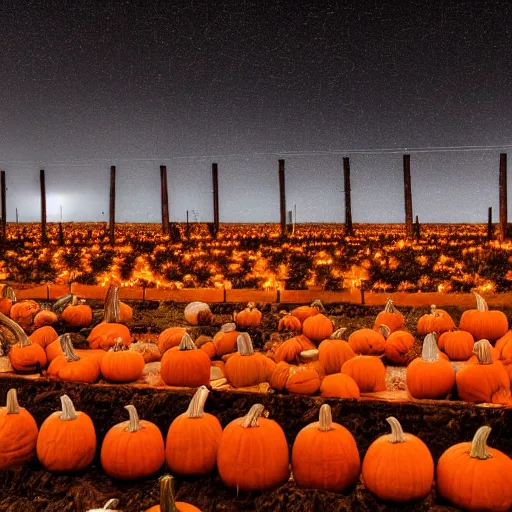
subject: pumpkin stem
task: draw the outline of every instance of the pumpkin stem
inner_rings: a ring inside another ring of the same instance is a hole
[[[119,290],[117,285],[111,284],[108,289],[105,301],[104,312],[104,321],[107,323],[120,323],[120,313],[119,294]]]
[[[311,304],[310,307],[314,308],[320,311],[325,312],[325,309],[321,301],[317,299],[318,300],[314,300]]]
[[[129,423],[127,427],[126,426],[125,431],[130,432],[137,432],[140,430],[139,417],[136,409],[135,406],[131,405],[126,405],[124,408],[128,411],[129,415]]]
[[[78,419],[77,413],[74,407],[74,405],[70,398],[66,395],[62,395],[60,398],[61,402],[61,406],[62,412],[60,416],[60,421],[70,421]]]
[[[197,348],[192,339],[188,333],[184,333],[184,335],[183,335],[180,343],[179,348],[180,351],[189,350],[196,350]]]
[[[471,450],[469,456],[472,458],[477,458],[483,460],[488,459],[493,457],[487,450],[487,440],[492,428],[488,426],[483,426],[478,429],[473,438],[471,445]]]
[[[382,323],[379,327],[379,330],[383,337],[386,339],[390,336],[391,332],[391,330],[387,325],[383,324]]]
[[[285,310],[280,310],[278,313],[279,316],[282,317],[291,316],[291,313]]]
[[[173,483],[174,478],[170,475],[165,475],[160,478],[160,508],[161,512],[179,512],[179,509],[177,508],[174,494]]]
[[[488,311],[488,306],[484,298],[475,291],[473,291],[474,296],[475,294],[476,302],[476,307],[477,311],[482,312]]]
[[[254,354],[253,344],[249,334],[245,332],[239,334],[237,338],[237,349],[239,353],[243,356],[249,356]]]
[[[77,296],[73,295],[71,295],[71,300],[70,305],[74,306],[78,305],[79,301]]]
[[[7,329],[13,333],[17,343],[19,343],[20,348],[26,347],[32,345],[29,339],[24,331],[16,322],[9,318],[4,314],[0,313],[0,324],[7,328]]]
[[[255,307],[255,303],[253,302],[249,302],[247,305],[247,310],[248,308],[251,312]]]
[[[347,329],[345,326],[334,331],[329,338],[332,339],[342,339],[343,336]]]
[[[7,396],[6,404],[7,414],[19,414],[20,410],[18,401],[17,396],[17,392],[15,388],[13,388],[8,391]]]
[[[263,414],[264,410],[264,406],[261,404],[254,404],[249,411],[245,417],[241,425],[242,427],[246,428],[259,427],[258,421],[259,417]]]
[[[207,398],[209,394],[209,390],[203,385],[197,389],[189,404],[189,406],[185,414],[189,418],[200,418],[204,416],[204,406]]]
[[[394,307],[393,300],[390,298],[389,297],[386,301],[386,303],[384,308],[384,312],[389,313],[395,313],[395,314],[399,313],[399,312],[395,306]]]
[[[318,359],[318,349],[310,349],[300,352],[300,354],[299,354],[302,359],[310,361],[313,361]]]
[[[430,313],[432,316],[437,317],[441,316],[441,313],[438,312],[437,307],[435,304],[432,304],[430,308]]]
[[[394,417],[389,417],[385,419],[391,427],[391,436],[389,442],[394,444],[397,443],[401,443],[405,442],[405,435],[401,426],[398,420]]]
[[[8,298],[14,303],[16,300],[16,296],[14,291],[12,287],[8,285],[4,285],[2,289],[2,292],[1,297],[4,298]]]
[[[117,507],[119,503],[119,500],[117,499],[111,499],[107,501],[103,508],[105,510],[113,510],[115,506],[116,507]]]
[[[422,359],[426,361],[433,362],[437,361],[439,358],[439,353],[437,345],[436,338],[434,333],[429,333],[431,334],[426,335],[424,339],[422,351]]]
[[[123,341],[121,337],[116,337],[114,340],[114,344],[112,348],[112,351],[116,352],[124,350],[123,349]]]
[[[332,425],[332,414],[331,407],[327,404],[323,404],[320,409],[319,414],[319,427],[318,427],[320,431],[328,431],[333,430]]]
[[[480,364],[493,364],[492,352],[492,348],[490,343],[487,339],[483,339],[474,343],[473,350],[473,354],[475,354]]]
[[[232,332],[236,330],[236,324],[231,322],[230,323],[226,323],[221,326],[220,331],[224,333]]]
[[[70,335],[67,333],[60,337],[60,344],[63,352],[68,362],[72,362],[79,361],[80,358],[74,351]]]

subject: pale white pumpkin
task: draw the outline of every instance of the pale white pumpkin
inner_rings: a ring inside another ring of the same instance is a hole
[[[184,314],[186,320],[189,324],[194,325],[207,325],[211,323],[213,319],[213,316],[210,309],[208,304],[203,302],[195,301],[190,303],[185,307]]]

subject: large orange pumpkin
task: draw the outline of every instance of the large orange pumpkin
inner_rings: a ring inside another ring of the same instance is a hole
[[[487,446],[486,442],[492,428],[485,426],[479,428],[471,442],[465,442],[456,444],[447,449],[441,456],[438,462],[436,476],[437,487],[439,494],[456,506],[468,511],[487,511],[506,512],[512,509],[512,460],[504,453],[498,450]]]
[[[366,328],[362,328],[355,331],[349,336],[348,341],[349,345],[356,354],[365,355],[384,355],[386,339],[381,333],[375,330]]]
[[[439,353],[436,341],[435,334],[431,333],[424,338],[422,353],[421,357],[416,358],[407,366],[406,375],[406,382],[407,388],[411,396],[417,399],[434,398],[446,397],[453,389],[455,382],[455,368],[446,360],[439,357]]]
[[[473,353],[474,339],[470,332],[459,330],[454,331],[448,331],[443,333],[439,336],[438,343],[439,350],[441,350],[446,353],[450,360],[457,361],[465,361],[469,359]]]
[[[177,473],[187,475],[202,475],[211,471],[216,467],[217,454],[222,432],[222,428],[219,421],[215,416],[204,412],[204,406],[209,393],[205,386],[201,386],[194,395],[186,412],[175,418],[168,429],[165,452],[167,465],[170,470]]]
[[[118,339],[113,347],[101,358],[100,365],[101,373],[106,380],[113,382],[134,382],[142,377],[145,365],[145,361],[143,356],[140,352],[129,350],[123,350],[122,340]]]
[[[509,328],[507,316],[502,312],[497,310],[489,310],[485,299],[477,293],[473,292],[475,296],[477,304],[476,309],[464,311],[461,317],[459,326],[461,330],[467,331],[471,333],[477,341],[481,339],[496,340],[505,335]]]
[[[129,412],[129,420],[114,425],[105,435],[101,449],[101,464],[106,474],[113,478],[124,480],[132,480],[149,476],[158,471],[165,461],[164,439],[160,430],[154,423],[139,419],[136,408],[131,404],[124,407]]]
[[[59,337],[53,326],[46,326],[40,327],[34,331],[32,333],[29,337],[29,340],[33,343],[40,345],[45,348]]]
[[[27,329],[32,325],[35,314],[39,311],[40,307],[36,301],[27,299],[14,303],[10,309],[10,316],[13,321],[19,324],[22,328]]]
[[[385,305],[384,310],[378,314],[374,323],[374,329],[379,331],[381,325],[385,325],[393,332],[402,328],[405,322],[404,316],[398,311],[394,305],[392,300],[388,298]]]
[[[332,335],[334,329],[332,321],[326,316],[321,313],[307,318],[306,318],[302,325],[302,334],[312,341],[318,343]]]
[[[387,420],[391,427],[391,434],[384,435],[375,440],[369,447],[364,458],[362,468],[362,479],[366,488],[382,500],[397,502],[407,502],[423,498],[430,493],[434,478],[434,461],[428,448],[422,440],[412,434],[404,433],[398,420],[390,416]]]
[[[298,433],[292,446],[292,469],[295,482],[298,486],[313,489],[320,489],[337,492],[345,490],[357,481],[360,471],[360,459],[356,441],[352,435],[345,427],[332,421],[331,407],[327,404],[320,407],[319,421],[309,424]]]
[[[0,407],[0,452],[0,470],[11,469],[26,463],[34,457],[36,452],[36,445],[38,434],[38,427],[32,415],[24,408],[19,406],[17,396],[16,389],[8,390],[6,407]]]
[[[289,449],[285,435],[281,427],[273,420],[261,416],[264,410],[264,406],[260,404],[254,404],[246,416],[232,421],[225,427],[220,442],[217,460],[219,475],[226,486],[246,491],[265,490],[273,489],[288,480],[290,474],[289,463]]]
[[[100,349],[107,350],[115,345],[116,339],[120,338],[123,344],[127,346],[132,342],[132,339],[130,331],[127,326],[117,323],[102,322],[92,328],[87,339],[90,349]]]
[[[380,358],[375,356],[366,356],[360,355],[346,361],[341,368],[341,372],[351,377],[357,384],[361,392],[377,392],[386,390],[386,369]]]
[[[85,303],[85,300],[79,300],[77,296],[72,295],[71,297],[70,304],[65,307],[61,314],[61,319],[67,326],[75,328],[81,328],[89,326],[92,322],[93,316],[91,307]]]
[[[186,502],[176,502],[175,500],[173,488],[173,477],[169,475],[165,475],[160,478],[160,504],[151,507],[144,512],[201,512],[200,509]]]
[[[387,337],[384,348],[384,354],[388,360],[398,365],[406,365],[408,361],[406,354],[413,348],[415,341],[413,335],[406,331],[396,330]]]
[[[455,324],[452,318],[445,310],[439,309],[435,305],[431,305],[431,309],[430,313],[424,315],[419,318],[417,326],[417,330],[418,334],[426,335],[433,332],[441,333],[455,329]]]
[[[326,376],[321,382],[320,391],[322,397],[332,397],[350,399],[360,399],[360,391],[356,382],[349,375],[342,373],[334,373]]]
[[[348,342],[341,338],[346,330],[345,328],[339,328],[329,338],[324,340],[319,344],[318,351],[318,357],[320,362],[324,368],[326,374],[339,373],[344,362],[356,356],[356,354]]]
[[[85,469],[93,460],[96,450],[96,435],[93,423],[90,417],[85,413],[76,411],[71,400],[67,395],[62,395],[61,400],[62,411],[55,412],[45,419],[40,428],[36,448],[39,461],[48,471],[79,471]]]

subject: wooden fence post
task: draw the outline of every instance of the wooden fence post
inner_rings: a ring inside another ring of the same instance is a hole
[[[351,193],[350,170],[350,162],[348,157],[343,157],[344,177],[344,184],[345,206],[345,230],[347,234],[352,234],[353,230],[352,220],[351,201]]]
[[[507,153],[500,153],[499,180],[499,201],[500,223],[500,230],[499,237],[501,242],[503,242],[507,235],[507,226],[508,222],[507,207]]]
[[[115,185],[116,179],[116,167],[111,165],[110,170],[110,195],[109,218],[109,224],[110,244],[115,245],[115,211],[116,189]]]
[[[410,165],[410,155],[403,155],[403,164],[404,184],[405,206],[405,213],[406,235],[408,238],[412,238],[413,234],[413,221],[412,198],[411,180]]]
[[[219,198],[218,175],[218,167],[217,163],[212,163],[212,171],[213,193],[213,206],[214,236],[216,239],[219,229]]]
[[[1,169],[0,174],[0,190],[1,212],[1,219],[2,225],[1,229],[2,233],[2,239],[6,240],[6,178],[5,171]]]
[[[487,239],[488,241],[492,239],[493,235],[492,213],[492,207],[489,207],[488,209],[488,213],[487,232]]]
[[[40,182],[41,204],[41,241],[43,244],[47,242],[46,223],[47,219],[46,206],[46,200],[45,177],[45,172],[42,168],[40,171]]]
[[[415,233],[416,239],[418,242],[421,236],[420,227],[419,218],[416,214],[415,221]]]
[[[281,237],[285,237],[287,232],[286,225],[286,205],[285,182],[285,159],[279,159],[279,181],[280,203],[280,217],[281,233]]]
[[[167,170],[166,166],[162,165],[160,167],[161,195],[161,202],[162,224],[162,234],[169,234],[169,210],[168,197],[167,174]]]

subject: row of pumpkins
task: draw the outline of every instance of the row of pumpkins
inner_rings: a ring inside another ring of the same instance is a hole
[[[106,474],[115,479],[132,480],[147,477],[159,471],[164,463],[171,472],[183,475],[203,475],[217,469],[221,479],[226,486],[246,491],[271,490],[286,482],[292,472],[294,481],[299,487],[341,492],[353,486],[360,476],[366,488],[382,500],[402,503],[421,499],[428,495],[434,483],[434,460],[428,448],[420,438],[404,432],[398,420],[393,417],[387,419],[392,432],[375,440],[369,447],[361,464],[358,448],[353,435],[340,424],[333,422],[329,404],[320,406],[319,420],[303,428],[294,439],[290,457],[288,442],[280,425],[265,414],[264,405],[254,404],[246,416],[233,420],[223,430],[216,416],[203,412],[209,392],[203,385],[195,393],[187,410],[172,421],[165,441],[159,428],[151,422],[139,419],[135,407],[128,404],[129,420],[113,426],[104,437],[100,453],[101,465]],[[10,469],[30,461],[36,454],[41,464],[49,471],[70,472],[84,470],[93,461],[97,446],[94,424],[87,414],[76,411],[68,395],[61,396],[62,410],[52,413],[38,428],[32,414],[18,405],[15,388],[8,391],[6,407],[0,407],[0,444],[10,449],[0,451],[0,469]],[[435,484],[439,494],[457,506],[470,510],[508,511],[512,505],[512,459],[502,452],[486,445],[491,428],[483,425],[476,433],[472,441],[457,444],[447,449],[438,460]]]

